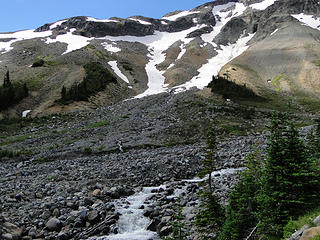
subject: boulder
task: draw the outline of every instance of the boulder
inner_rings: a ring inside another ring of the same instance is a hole
[[[62,225],[60,220],[56,218],[51,218],[46,224],[46,228],[50,231],[59,231],[61,229],[61,225]]]
[[[320,236],[320,226],[316,227],[313,227],[308,229],[304,231],[300,239],[301,240],[309,240],[315,237],[316,236]]]

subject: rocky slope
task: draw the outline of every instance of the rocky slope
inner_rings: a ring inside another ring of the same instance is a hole
[[[166,93],[128,101],[90,111],[83,111],[65,115],[58,115],[2,125],[0,181],[0,198],[1,214],[4,220],[1,230],[6,239],[21,237],[25,239],[39,238],[44,239],[85,239],[89,237],[117,233],[121,227],[121,206],[126,207],[127,196],[140,193],[142,187],[150,186],[159,187],[154,193],[141,202],[139,207],[144,206],[147,219],[147,228],[151,233],[165,235],[170,232],[176,200],[180,195],[185,215],[191,224],[198,207],[198,183],[184,180],[195,178],[205,153],[205,144],[203,138],[206,126],[212,117],[216,119],[223,135],[219,148],[219,160],[217,167],[224,171],[217,171],[214,179],[217,192],[225,203],[227,194],[237,179],[237,173],[243,165],[245,158],[254,144],[261,144],[265,141],[260,131],[269,112],[257,111],[247,115],[240,106],[221,103],[198,96],[194,91],[171,95]]]
[[[48,24],[33,30],[0,34],[0,75],[4,76],[7,66],[10,71],[12,81],[26,83],[31,91],[30,96],[12,109],[3,113],[3,115],[19,116],[23,110],[31,109],[33,116],[76,109],[89,109],[98,105],[111,104],[134,96],[141,97],[167,91],[179,92],[195,87],[202,89],[211,81],[213,75],[222,74],[228,71],[235,82],[244,83],[258,93],[269,99],[277,99],[277,96],[293,96],[293,100],[300,104],[313,105],[318,102],[319,84],[318,78],[319,72],[319,5],[318,1],[300,0],[273,0],[253,1],[217,0],[188,11],[180,11],[167,14],[161,20],[135,16],[126,19],[114,18],[103,20],[86,17],[75,17]],[[70,88],[73,83],[82,81],[84,74],[83,66],[89,62],[100,62],[117,76],[118,82],[107,87],[105,91],[94,96],[87,102],[74,103],[63,108],[54,101],[59,99],[62,86]],[[36,68],[29,67],[39,58],[47,62],[44,66]]]

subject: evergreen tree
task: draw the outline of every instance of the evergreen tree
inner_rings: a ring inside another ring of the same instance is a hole
[[[246,166],[248,168],[241,174],[241,178],[237,185],[235,186],[230,195],[228,201],[228,205],[226,209],[226,220],[219,235],[218,240],[235,240],[244,239],[249,236],[250,232],[254,229],[258,222],[256,215],[257,207],[257,201],[256,196],[260,186],[259,183],[259,179],[261,179],[261,164],[262,162],[260,153],[257,150],[247,157],[248,162]]]
[[[206,153],[205,158],[203,161],[203,168],[200,173],[200,177],[203,177],[208,176],[208,184],[209,192],[213,192],[212,183],[212,178],[211,173],[216,169],[215,162],[216,153],[217,147],[216,130],[213,125],[211,125],[208,130],[207,134],[206,145]]]
[[[195,225],[199,234],[201,235],[202,239],[216,239],[218,231],[219,232],[220,231],[223,224],[225,220],[224,209],[219,203],[218,199],[213,193],[206,191],[202,193],[201,194],[201,199],[202,203],[200,205],[200,209],[195,219]]]
[[[12,87],[12,85],[10,81],[10,78],[9,71],[8,69],[5,75],[4,80],[3,87],[6,88]]]
[[[213,193],[212,180],[211,174],[216,168],[215,164],[217,147],[216,131],[215,126],[211,125],[208,130],[206,143],[207,145],[206,155],[203,164],[203,168],[199,175],[202,177],[208,176],[207,184],[209,189],[200,193],[200,197],[202,202],[200,206],[200,210],[196,216],[196,220],[195,224],[199,232],[203,239],[215,239],[216,235],[219,231],[221,227],[224,222],[224,208],[220,205],[219,200]]]
[[[267,156],[263,173],[261,189],[258,198],[259,208],[258,213],[258,217],[261,222],[260,227],[260,232],[265,236],[269,236],[265,239],[281,238],[283,227],[291,217],[295,218],[305,211],[309,208],[315,205],[319,183],[319,174],[312,169],[314,167],[307,153],[304,142],[300,138],[299,133],[293,122],[289,119],[287,115],[281,114],[273,114],[269,128],[270,134],[267,152]]]

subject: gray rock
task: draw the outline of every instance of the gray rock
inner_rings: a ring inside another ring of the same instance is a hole
[[[46,224],[46,228],[50,231],[59,231],[61,229],[61,225],[62,225],[60,220],[56,218],[51,218]]]

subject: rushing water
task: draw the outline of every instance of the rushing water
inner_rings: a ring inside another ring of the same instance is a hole
[[[159,187],[147,187],[143,188],[141,192],[115,202],[116,209],[121,215],[118,222],[118,229],[119,233],[107,236],[96,238],[91,238],[89,239],[104,240],[152,240],[159,239],[156,233],[151,231],[146,230],[149,224],[151,223],[149,218],[148,218],[143,215],[144,211],[142,207],[147,199],[157,193],[151,193],[155,190],[159,190],[161,188],[165,188],[165,186],[161,186]]]
[[[148,232],[147,228],[151,222],[150,219],[144,216],[144,210],[142,206],[146,206],[145,205],[146,200],[156,194],[157,194],[155,190],[164,189],[167,187],[164,185],[157,187],[145,187],[139,192],[133,195],[126,198],[121,199],[115,202],[116,211],[120,213],[121,215],[118,222],[118,234],[114,234],[107,236],[90,238],[90,240],[155,240],[159,238],[155,232],[149,231]],[[222,169],[211,173],[213,178],[219,178],[223,176],[237,173],[246,169],[244,168],[231,168],[229,169]],[[181,189],[176,189],[173,195],[167,197],[169,198],[174,198],[179,197],[180,194],[185,191],[186,186]],[[201,178],[197,178],[189,180],[184,180],[184,182],[188,182],[192,183],[205,181],[209,177]]]

